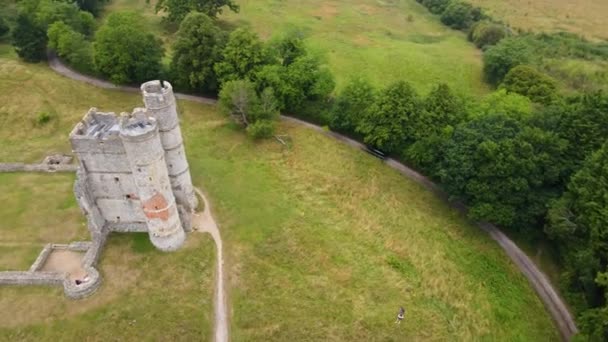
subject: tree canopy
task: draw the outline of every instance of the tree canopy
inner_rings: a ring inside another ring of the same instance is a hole
[[[568,191],[558,200],[553,202],[548,216],[549,222],[545,229],[549,236],[557,242],[565,267],[563,278],[571,292],[580,294],[578,298],[571,298],[571,303],[575,304],[579,309],[588,309],[580,318],[583,334],[590,340],[606,340],[608,336],[608,326],[604,323],[608,321],[608,250],[608,142],[586,160],[583,166],[572,178],[568,186]]]
[[[218,81],[214,69],[214,64],[220,60],[225,42],[225,35],[217,26],[214,21],[204,14],[199,12],[190,12],[181,23],[173,48],[173,55],[171,63],[171,70],[177,85],[184,88],[206,92],[215,91],[218,87]]]
[[[156,13],[161,12],[166,12],[167,14],[166,19],[171,22],[176,23],[180,23],[189,13],[194,11],[203,13],[210,17],[214,18],[223,11],[223,7],[227,6],[231,10],[234,12],[239,12],[239,7],[237,3],[231,0],[158,0],[155,6]]]
[[[279,113],[276,101],[271,88],[267,88],[258,96],[255,89],[255,84],[247,80],[234,80],[224,83],[220,92],[218,104],[221,111],[230,116],[238,123],[246,128],[248,134],[254,138],[264,138],[272,136],[274,129],[274,122],[278,117]]]
[[[128,12],[112,13],[97,32],[93,46],[93,57],[95,69],[101,74],[107,77],[114,83],[140,83],[152,79],[158,78],[162,71],[161,61],[163,54],[163,49],[160,41],[142,27],[141,19],[136,13]]]
[[[21,13],[17,18],[16,25],[12,32],[12,42],[18,56],[27,62],[37,62],[46,58],[46,47],[47,41],[46,30],[35,22],[31,16],[23,13]]]
[[[330,127],[337,130],[345,132],[354,132],[360,121],[374,101],[375,91],[366,79],[360,78],[353,78],[336,98],[331,111]]]
[[[214,65],[215,72],[220,83],[232,80],[241,79],[253,79],[256,72],[260,70],[262,66],[269,63],[268,54],[263,44],[256,33],[248,28],[238,28],[230,34],[228,41],[221,54],[221,60]]]
[[[521,121],[504,114],[491,114],[474,118],[458,126],[444,146],[438,173],[443,184],[450,195],[465,201],[470,207],[470,216],[474,219],[492,222],[515,229],[534,229],[546,213],[545,203],[557,196],[559,189],[554,186],[559,183],[563,163],[561,155],[566,143],[555,135],[526,125]],[[529,235],[539,234],[538,231],[528,231]]]
[[[525,96],[538,103],[548,104],[555,100],[557,93],[557,85],[555,80],[531,67],[526,65],[520,65],[511,69],[506,75],[501,85],[508,91],[516,93]]]
[[[509,37],[501,40],[495,45],[488,48],[484,53],[484,73],[487,80],[491,83],[495,85],[499,84],[510,70],[519,65],[532,63],[532,54],[529,45],[525,42],[519,39],[513,37]]]
[[[389,152],[397,152],[413,139],[415,134],[413,124],[413,118],[421,109],[421,102],[417,94],[410,84],[403,81],[399,81],[390,85],[378,94],[374,102],[358,124],[357,131],[363,135],[365,143]]]

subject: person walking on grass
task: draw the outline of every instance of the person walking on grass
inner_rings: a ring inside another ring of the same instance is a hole
[[[397,317],[396,324],[400,324],[403,319],[404,319],[405,311],[403,307],[400,307]]]

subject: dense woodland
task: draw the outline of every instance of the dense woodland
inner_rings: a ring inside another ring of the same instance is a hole
[[[17,6],[0,11],[0,39],[12,42],[19,57],[28,63],[46,59],[48,47],[77,70],[105,78],[119,84],[133,84],[160,77],[172,80],[176,88],[186,92],[219,96],[219,108],[244,127],[252,138],[272,137],[279,112],[291,113],[356,138],[412,165],[441,184],[451,198],[468,204],[471,219],[491,222],[530,240],[549,239],[556,248],[562,269],[561,290],[577,314],[582,339],[608,341],[608,95],[602,92],[608,78],[606,72],[592,74],[568,73],[559,68],[560,58],[574,58],[587,61],[608,60],[608,42],[591,42],[570,34],[541,34],[517,32],[484,14],[479,8],[455,0],[417,0],[449,27],[468,32],[468,38],[484,52],[484,76],[497,90],[481,99],[459,94],[444,84],[437,84],[429,94],[418,94],[406,79],[375,90],[366,79],[354,77],[344,89],[336,94],[332,75],[321,59],[307,49],[304,36],[297,30],[282,33],[265,42],[246,26],[227,32],[218,22],[217,15],[224,10],[238,11],[238,6],[229,0],[164,0],[157,3],[156,10],[164,15],[164,20],[178,28],[169,63],[163,63],[164,51],[159,39],[146,31],[139,14],[126,12],[110,14],[101,26],[95,19],[104,3],[98,0],[21,0]]]

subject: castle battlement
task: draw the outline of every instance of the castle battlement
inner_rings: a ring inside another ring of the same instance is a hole
[[[104,113],[92,107],[70,133],[70,142],[80,165],[74,190],[80,207],[88,219],[91,234],[106,234],[110,232],[148,232],[151,242],[161,250],[174,250],[180,247],[185,239],[185,232],[190,231],[191,216],[196,206],[196,201],[178,120],[177,110],[171,86],[168,82],[152,81],[141,85],[145,108],[135,108],[132,113],[122,113],[119,117],[114,113]]]

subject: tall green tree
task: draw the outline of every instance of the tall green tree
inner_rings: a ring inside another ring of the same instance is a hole
[[[476,21],[480,20],[481,16],[481,12],[479,8],[474,7],[468,3],[455,0],[450,1],[441,14],[441,21],[446,25],[458,30],[467,29]]]
[[[214,65],[215,72],[220,83],[238,79],[252,79],[255,73],[260,70],[263,65],[269,63],[269,59],[263,43],[259,39],[258,35],[249,28],[244,27],[237,29],[230,34],[228,41],[221,54],[221,60]]]
[[[12,32],[12,42],[16,52],[19,57],[28,62],[37,62],[46,58],[46,51],[47,37],[45,28],[37,24],[31,16],[21,12],[17,18],[16,25]]]
[[[260,91],[266,88],[272,88],[276,96],[280,109],[295,112],[301,110],[306,101],[316,101],[326,99],[333,89],[335,84],[333,77],[327,68],[322,64],[318,58],[308,55],[304,55],[297,58],[289,65],[271,64],[264,66],[255,76],[258,91]]]
[[[440,163],[438,174],[447,191],[452,197],[463,200],[470,208],[469,215],[474,219],[492,222],[509,228],[525,231],[530,237],[542,233],[535,229],[545,216],[547,203],[559,194],[559,183],[563,165],[562,155],[566,143],[554,134],[527,125],[521,121],[504,114],[491,114],[484,116],[480,116],[458,126],[444,146],[443,157]]]
[[[331,111],[330,127],[336,130],[349,133],[354,133],[360,121],[374,101],[375,91],[366,78],[352,78],[346,86],[336,98]]]
[[[555,133],[568,142],[568,146],[565,152],[566,168],[564,176],[565,180],[580,168],[584,160],[602,146],[608,136],[608,94],[597,92],[572,97],[555,103],[536,114],[533,118],[535,125],[544,129]]]
[[[308,54],[304,42],[304,34],[298,29],[294,28],[290,28],[279,36],[270,41],[270,47],[272,50],[274,56],[278,63],[283,66],[288,66],[294,62],[295,60]]]
[[[425,171],[430,175],[434,175],[437,166],[441,157],[442,145],[457,125],[466,119],[465,103],[463,99],[455,94],[446,84],[440,84],[433,88],[424,100],[423,105],[423,110],[419,111],[413,117],[413,121],[415,141],[404,150],[404,157],[409,161],[415,164],[415,166]]]
[[[216,91],[218,87],[218,81],[214,69],[214,65],[220,60],[225,43],[226,37],[213,20],[203,13],[197,12],[190,12],[182,22],[178,31],[176,40],[173,46],[173,55],[171,63],[171,70],[178,86],[196,91],[211,92]]]
[[[421,102],[416,92],[411,85],[403,81],[399,81],[390,85],[378,94],[375,101],[360,121],[356,130],[363,135],[365,143],[384,150],[387,152],[395,152],[399,151],[413,141],[415,134],[415,130],[413,126],[413,118],[418,112],[422,110]]]
[[[227,6],[231,10],[234,12],[239,12],[239,7],[237,3],[231,0],[158,0],[155,7],[156,13],[161,12],[167,13],[166,19],[171,22],[176,23],[180,23],[189,13],[194,11],[203,13],[210,17],[214,18],[223,11],[223,7]]]
[[[579,319],[582,334],[591,341],[602,341],[608,339],[608,251],[608,141],[601,148],[587,159],[582,167],[572,178],[568,186],[568,191],[558,200],[553,203],[548,215],[549,221],[545,229],[548,235],[557,242],[564,265],[563,278],[571,295],[571,303],[575,304],[582,313]]]
[[[163,54],[163,50],[160,40],[153,35],[147,32],[142,24],[140,16],[132,12],[120,12],[111,14],[97,32],[93,46],[93,56],[95,69],[101,74],[109,78],[112,82],[120,84],[129,83],[138,83],[157,78],[162,74],[162,66],[161,61]]]
[[[419,139],[433,135],[441,131],[447,126],[455,126],[460,122],[464,121],[466,113],[463,99],[456,95],[447,84],[442,83],[434,87],[424,100],[422,111],[418,111],[413,117],[413,124],[415,129],[414,136]]]

